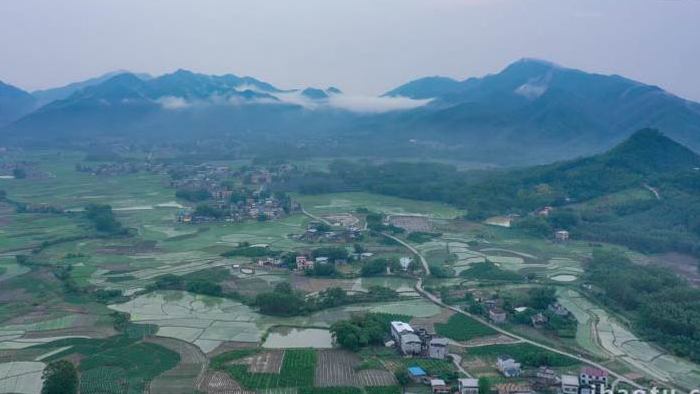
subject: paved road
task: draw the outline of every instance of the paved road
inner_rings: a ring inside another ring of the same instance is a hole
[[[608,372],[610,376],[614,377],[621,382],[626,383],[641,390],[643,387],[619,374],[598,363],[575,354],[569,353],[509,332],[498,326],[493,324],[478,316],[466,312],[458,308],[444,303],[438,298],[432,294],[424,290],[422,286],[422,282],[423,278],[419,278],[416,284],[416,290],[422,295],[434,303],[444,308],[447,308],[456,312],[472,318],[502,334],[506,335],[518,340],[549,351],[575,359],[581,362]]]
[[[572,358],[581,362],[605,371],[617,380],[615,383],[622,382],[639,389],[643,389],[642,386],[598,363],[575,354],[569,353],[509,332],[498,326],[493,324],[478,316],[469,313],[456,307],[443,303],[439,298],[423,289],[422,284],[423,278],[419,277],[416,286],[416,290],[423,296],[432,302],[440,306],[472,318],[502,334],[543,349]],[[423,265],[427,275],[431,274],[426,260],[418,250],[411,245],[396,237],[385,233],[382,234],[400,243],[416,255]]]
[[[332,224],[328,221],[327,220],[312,214],[307,211],[302,207],[301,210],[303,214],[317,221],[319,221],[330,226],[332,226]]]
[[[408,249],[414,254],[416,255],[423,266],[425,271],[426,275],[430,275],[430,269],[427,261],[420,252],[411,245],[400,239],[394,236],[387,233],[381,233],[386,237],[390,238],[399,243]]]

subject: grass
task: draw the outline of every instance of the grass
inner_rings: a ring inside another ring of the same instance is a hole
[[[301,388],[309,388],[313,387],[316,361],[316,352],[312,349],[294,349],[285,351],[281,369],[279,374],[269,373],[254,373],[248,372],[248,365],[223,365],[222,361],[229,357],[234,357],[229,361],[246,357],[239,351],[233,355],[222,355],[217,358],[216,365],[230,374],[232,378],[244,387],[248,389],[261,390],[276,388],[294,387]]]
[[[435,329],[438,334],[457,341],[467,341],[474,338],[496,334],[497,332],[491,328],[483,324],[468,316],[461,314],[455,314],[448,319],[447,323],[439,323],[435,324]]]
[[[552,367],[568,367],[580,364],[580,362],[569,357],[543,349],[527,343],[518,343],[516,344],[504,344],[483,346],[471,348],[467,351],[467,355],[477,357],[495,360],[499,355],[508,355],[512,357],[517,361],[528,367],[538,367],[542,365],[546,365]]]

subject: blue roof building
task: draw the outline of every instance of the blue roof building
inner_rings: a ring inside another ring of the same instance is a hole
[[[412,367],[409,367],[408,370],[409,375],[413,378],[417,378],[419,379],[427,376],[426,372],[421,368],[416,366]]]

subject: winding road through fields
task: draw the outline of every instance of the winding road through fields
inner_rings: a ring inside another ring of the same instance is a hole
[[[456,307],[443,303],[439,298],[423,289],[423,277],[419,277],[415,287],[418,293],[432,302],[441,307],[446,308],[469,317],[491,328],[497,332],[515,339],[554,353],[560,354],[605,371],[617,380],[612,384],[614,390],[616,386],[620,381],[638,389],[644,389],[644,387],[598,363],[581,356],[564,351],[512,333],[478,316],[469,313]],[[430,275],[429,266],[426,259],[416,248],[404,241],[390,234],[383,233],[383,235],[394,240],[405,247],[417,256],[424,268],[426,275]]]

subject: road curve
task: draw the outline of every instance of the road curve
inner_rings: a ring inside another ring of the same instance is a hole
[[[422,286],[423,277],[419,277],[415,287],[418,292],[432,302],[444,308],[447,308],[456,312],[472,318],[502,334],[506,335],[515,339],[552,352],[575,359],[581,362],[605,371],[611,376],[622,382],[626,383],[638,389],[644,389],[642,386],[598,363],[580,356],[557,349],[537,342],[510,332],[505,330],[498,326],[493,324],[478,316],[469,313],[456,307],[444,303],[434,295],[424,290]]]
[[[317,221],[319,221],[323,223],[332,227],[332,224],[328,221],[327,220],[312,214],[305,210],[305,208],[301,207],[301,210],[303,214]]]
[[[408,249],[417,256],[423,266],[426,275],[431,275],[429,266],[426,260],[420,252],[411,245],[400,239],[394,236],[387,233],[380,233],[383,235],[399,243]]]

